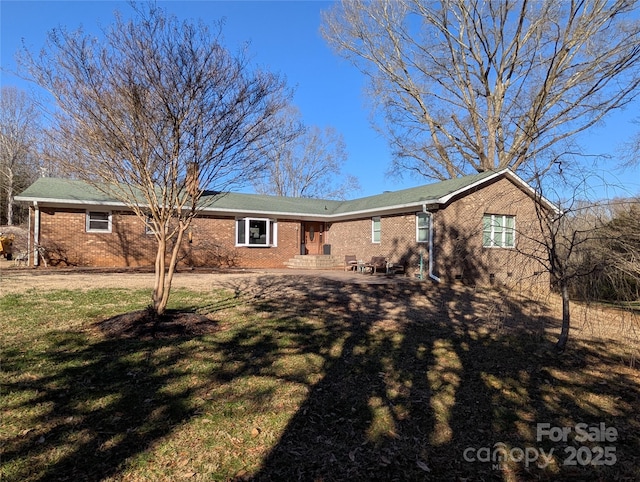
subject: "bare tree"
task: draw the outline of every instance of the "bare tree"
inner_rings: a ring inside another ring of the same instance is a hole
[[[632,136],[620,145],[618,151],[618,156],[622,162],[621,166],[622,170],[636,167],[640,165],[640,131],[635,131]],[[640,118],[636,118],[633,122],[636,126],[640,125]]]
[[[39,112],[35,104],[24,91],[12,86],[3,86],[0,93],[0,193],[4,198],[4,202],[0,204],[6,206],[6,220],[8,225],[14,225],[14,195],[16,191],[27,186],[37,175],[37,156],[36,152],[39,123]]]
[[[602,287],[597,288],[598,281],[605,277],[617,288],[626,289],[614,295],[615,301],[628,301],[628,296],[637,296],[640,285],[640,261],[638,257],[638,225],[633,216],[638,207],[632,204],[590,199],[589,177],[582,173],[559,175],[538,183],[536,189],[537,195],[541,200],[543,190],[554,193],[558,210],[545,209],[546,203],[537,203],[536,229],[518,230],[518,236],[526,238],[532,248],[521,253],[537,260],[549,274],[552,284],[560,294],[562,302],[562,325],[556,348],[562,352],[568,343],[571,327],[571,300],[576,299],[587,302],[604,300]]]
[[[574,287],[575,294],[582,299],[590,299],[594,298],[616,303],[637,302],[640,298],[640,198],[629,198],[627,199],[613,199],[604,206],[603,225],[599,230],[600,236],[593,242],[588,256],[582,256],[581,261],[584,265],[596,267],[592,276],[579,280]]]
[[[287,105],[290,95],[282,79],[272,73],[252,70],[242,54],[234,56],[222,45],[220,27],[214,34],[202,23],[182,22],[150,3],[143,7],[135,7],[134,19],[126,21],[118,14],[101,39],[77,31],[55,30],[49,35],[47,45],[38,57],[24,51],[21,63],[36,82],[52,94],[57,105],[51,130],[53,149],[49,154],[81,179],[127,205],[137,215],[150,224],[157,240],[153,309],[158,315],[165,311],[184,233],[203,206],[203,193],[226,192],[232,187],[247,182],[265,166],[264,152],[281,136],[278,112]]]
[[[387,135],[394,150],[394,167],[400,170],[409,169],[429,178],[448,179],[465,173],[508,167],[532,177],[543,173],[562,158],[572,137],[597,123],[613,110],[624,107],[634,98],[640,85],[640,29],[635,0],[538,0],[441,0],[343,0],[324,14],[323,35],[339,54],[351,60],[370,80],[370,99],[384,114],[385,126],[379,128]]]
[[[360,189],[358,181],[354,176],[349,175],[343,176],[341,170],[347,156],[345,144],[342,136],[330,127],[322,129],[316,126],[298,129],[298,136],[291,142],[284,142],[274,146],[266,153],[269,163],[263,177],[255,179],[254,188],[258,193],[282,196],[334,199],[344,199]],[[285,114],[293,132],[300,125],[299,114],[296,109],[289,109]]]
[[[596,268],[576,261],[577,257],[582,254],[580,248],[587,244],[594,232],[590,228],[582,229],[571,224],[576,219],[572,217],[573,208],[566,208],[553,214],[539,212],[539,220],[544,236],[542,240],[547,256],[541,260],[550,274],[552,282],[559,290],[562,300],[562,327],[556,346],[559,351],[563,351],[566,347],[569,337],[571,324],[570,307],[571,298],[570,293],[570,286],[573,278],[589,276]]]

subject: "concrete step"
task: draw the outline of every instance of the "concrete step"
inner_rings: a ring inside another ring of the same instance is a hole
[[[283,264],[289,268],[294,269],[336,269],[344,267],[344,261],[343,257],[328,255],[296,255]]]

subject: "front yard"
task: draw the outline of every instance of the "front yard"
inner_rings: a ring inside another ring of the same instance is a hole
[[[2,448],[0,475],[2,481],[89,480],[512,480],[640,480],[640,361],[636,365],[640,335],[640,317],[596,308],[574,310],[574,328],[567,352],[559,356],[552,348],[559,326],[556,298],[532,299],[490,291],[438,287],[425,283],[364,285],[317,277],[263,275],[252,278],[235,277],[206,292],[179,288],[173,294],[168,319],[156,323],[145,315],[149,291],[118,288],[7,293],[0,296]]]

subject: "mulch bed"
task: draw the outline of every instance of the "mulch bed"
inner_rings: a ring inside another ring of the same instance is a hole
[[[150,309],[144,309],[118,315],[100,322],[96,326],[101,333],[108,338],[135,339],[141,340],[174,338],[186,336],[198,336],[216,332],[218,328],[218,324],[206,316],[191,311],[167,310],[163,315],[157,315]]]

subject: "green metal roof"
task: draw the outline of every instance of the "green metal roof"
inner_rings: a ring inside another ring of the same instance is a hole
[[[315,215],[322,215],[331,214],[342,203],[341,201],[304,198],[285,197],[265,195],[237,193],[230,192],[223,195],[214,196],[213,202],[210,202],[210,197],[206,195],[202,197],[202,204],[214,210],[224,210],[258,212],[289,213],[297,213]]]
[[[111,200],[108,196],[92,186],[82,181],[56,178],[51,178],[43,177],[38,179],[17,197],[19,201],[22,198],[32,198],[37,201],[46,202],[47,200],[66,201],[70,202],[75,201],[86,203],[105,203]]]
[[[387,208],[397,206],[416,205],[424,203],[436,203],[441,199],[446,196],[462,190],[476,183],[488,178],[497,175],[493,170],[481,173],[402,190],[385,192],[381,194],[366,197],[343,202],[334,212],[334,214],[342,214],[350,212],[361,212]]]
[[[344,218],[366,213],[391,211],[426,204],[441,204],[447,202],[450,197],[492,178],[506,174],[514,181],[529,186],[508,170],[490,171],[426,185],[345,201],[304,198],[298,198],[239,193],[212,194],[203,196],[202,203],[204,211],[228,213],[260,213],[275,215],[327,218]],[[15,199],[19,201],[36,201],[43,204],[88,205],[124,205],[119,201],[110,197],[83,181],[54,178],[39,178]]]

